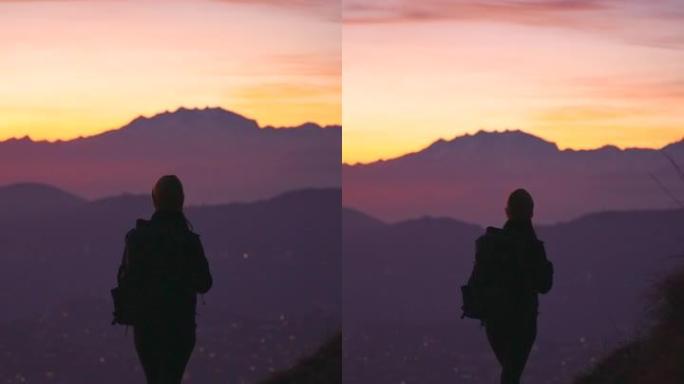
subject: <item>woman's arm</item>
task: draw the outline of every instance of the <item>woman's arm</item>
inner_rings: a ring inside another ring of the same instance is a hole
[[[200,239],[197,236],[195,247],[195,256],[193,259],[194,263],[193,267],[192,280],[193,287],[198,293],[203,294],[209,291],[213,283],[213,279],[210,271],[208,262]]]
[[[551,290],[553,283],[553,264],[547,259],[543,243],[538,242],[537,258],[534,269],[535,284],[535,288],[539,293],[546,294]]]

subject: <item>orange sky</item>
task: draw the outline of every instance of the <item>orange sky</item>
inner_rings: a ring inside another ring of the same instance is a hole
[[[136,1],[0,0],[0,139],[29,135],[35,139],[66,139],[119,127],[139,115],[149,115],[183,106],[188,107],[220,106],[256,119],[263,125],[294,125],[309,121],[325,124],[339,124],[341,120],[340,99],[341,32],[339,3],[327,0],[306,1],[244,0],[140,0]]]
[[[660,0],[651,2],[598,0],[498,1],[422,0],[346,0],[344,8],[343,47],[343,113],[344,135],[343,160],[350,163],[389,158],[420,149],[438,138],[448,138],[481,130],[521,129],[558,143],[561,148],[591,148],[605,145],[658,147],[684,138],[684,3],[680,0]]]

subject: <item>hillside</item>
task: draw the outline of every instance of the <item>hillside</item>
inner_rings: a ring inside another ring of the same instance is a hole
[[[630,384],[653,383],[672,384],[684,382],[684,372],[681,367],[681,362],[684,356],[684,312],[682,304],[684,300],[684,270],[680,270],[671,275],[656,287],[653,292],[649,322],[654,324],[641,334],[601,358],[598,362],[585,372],[580,375],[574,384]]]
[[[188,207],[186,213],[194,228],[201,236],[214,278],[214,286],[198,307],[198,345],[188,370],[188,383],[235,382],[256,382],[290,366],[320,345],[325,338],[340,327],[341,305],[340,189],[307,189],[285,193],[270,199],[250,202]],[[141,376],[129,332],[126,337],[123,327],[110,326],[112,307],[108,292],[114,285],[126,233],[139,217],[149,217],[152,210],[149,196],[124,195],[97,200],[64,199],[65,192],[45,185],[21,186],[25,200],[18,197],[15,213],[0,215],[0,279],[3,283],[0,304],[7,309],[0,317],[0,351],[5,357],[0,368],[0,381],[15,380],[17,373],[32,383],[67,382],[96,382],[106,384],[140,380]],[[37,195],[54,202],[55,210],[32,216],[21,210],[31,210],[32,199]],[[0,196],[6,196],[18,188],[11,186],[0,188]]]
[[[342,333],[340,332],[331,338],[313,354],[301,360],[293,367],[289,369],[278,373],[261,384],[331,384],[342,383]]]
[[[394,223],[382,223],[358,212],[344,212],[343,217],[343,298],[346,360],[345,375],[350,383],[416,381],[426,384],[465,381],[478,384],[495,381],[496,364],[478,322],[461,319],[459,288],[467,279],[473,264],[474,241],[484,231],[481,227],[446,218],[427,217]],[[658,281],[682,261],[675,256],[684,254],[684,239],[680,230],[684,225],[684,210],[658,210],[596,213],[555,225],[539,225],[537,230],[556,269],[555,285],[550,294],[542,297],[538,341],[531,358],[526,380],[537,383],[567,383],[579,372],[591,366],[594,359],[631,338],[644,327],[643,310],[654,281]]]

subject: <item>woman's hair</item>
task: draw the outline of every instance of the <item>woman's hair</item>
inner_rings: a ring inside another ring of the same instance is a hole
[[[184,196],[183,186],[179,178],[174,175],[164,175],[156,183],[152,192],[152,197],[156,210],[169,211],[174,211],[183,212]]]
[[[517,189],[509,195],[506,211],[510,219],[517,220],[528,220],[533,217],[534,209],[534,202],[530,193],[524,189]]]

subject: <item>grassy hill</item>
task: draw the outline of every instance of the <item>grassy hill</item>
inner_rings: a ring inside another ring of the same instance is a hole
[[[574,384],[637,384],[648,383],[671,384],[684,382],[684,367],[682,363],[684,359],[684,268],[666,278],[658,287],[654,296],[653,308],[651,314],[653,323],[651,328],[643,335],[617,349],[602,359],[588,372],[578,378]]]
[[[261,384],[319,384],[323,383],[332,384],[341,383],[342,379],[341,362],[341,331],[329,340],[312,355],[298,362],[295,366],[288,370],[280,372]]]

